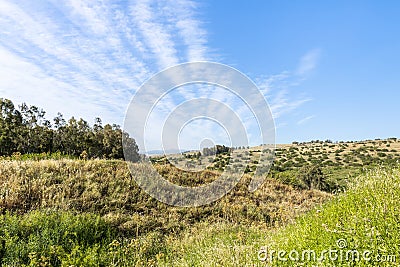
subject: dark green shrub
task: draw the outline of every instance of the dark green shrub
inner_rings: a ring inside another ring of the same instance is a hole
[[[331,191],[336,188],[335,187],[333,183],[329,182],[327,178],[322,171],[322,169],[317,165],[310,165],[302,167],[298,172],[297,175],[297,180],[302,181],[304,185],[307,189],[316,189],[326,191]]]

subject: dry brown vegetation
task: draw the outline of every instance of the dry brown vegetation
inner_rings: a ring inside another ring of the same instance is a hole
[[[283,223],[293,218],[298,214],[305,211],[329,198],[329,194],[315,190],[299,190],[269,178],[262,187],[253,194],[248,193],[247,187],[250,177],[246,175],[236,188],[225,197],[211,205],[194,208],[183,208],[168,206],[150,197],[138,187],[134,179],[132,178],[125,162],[121,161],[99,160],[44,160],[40,161],[0,161],[0,206],[3,211],[10,210],[20,213],[28,212],[32,210],[45,209],[97,213],[124,232],[139,235],[153,231],[176,233],[183,229],[200,222],[221,222],[265,227]],[[174,177],[174,181],[185,180],[190,173],[183,174],[171,166],[158,166],[160,173]],[[192,176],[193,182],[213,180],[215,173],[208,171]],[[150,172],[144,164],[134,164],[137,174]]]
[[[32,160],[32,155],[17,155],[0,159],[0,251],[0,262],[5,266],[208,266],[240,266],[258,261],[256,252],[262,241],[293,221],[296,226],[304,220],[298,216],[317,206],[323,213],[323,208],[319,204],[337,199],[333,194],[310,188],[324,189],[319,185],[328,185],[327,192],[344,182],[354,181],[354,176],[368,171],[369,166],[385,163],[395,163],[399,157],[400,141],[394,139],[343,143],[317,142],[278,146],[276,160],[270,175],[266,176],[265,182],[254,194],[247,191],[253,167],[249,167],[249,174],[244,175],[237,186],[223,198],[206,206],[187,208],[175,207],[164,204],[151,197],[138,186],[134,178],[151,177],[155,172],[145,163],[133,163],[133,177],[126,162],[119,160],[91,160],[53,159]],[[153,166],[169,181],[184,186],[197,186],[212,182],[220,175],[219,171],[228,160],[229,155],[223,154],[215,158],[214,164],[218,164],[217,170],[207,169],[201,172],[183,171],[161,160]],[[240,160],[258,155],[260,148],[240,149]],[[309,230],[310,221],[303,228]],[[329,213],[327,218],[335,217]]]

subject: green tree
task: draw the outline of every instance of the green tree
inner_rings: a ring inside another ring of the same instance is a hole
[[[306,165],[299,170],[297,174],[297,179],[303,182],[308,189],[316,189],[326,191],[330,191],[333,189],[331,184],[318,165]]]
[[[0,98],[0,153],[3,155],[9,155],[17,151],[19,144],[22,127],[23,126],[21,113],[15,109],[14,104],[10,100],[6,99]]]
[[[24,103],[19,106],[20,110],[16,109],[12,101],[0,98],[0,155],[10,155],[15,152],[26,153],[60,152],[78,157],[84,152],[85,158],[103,158],[124,159],[123,141],[126,148],[126,156],[131,161],[138,161],[140,158],[136,142],[116,124],[102,126],[101,118],[96,118],[93,129],[88,122],[82,119],[77,120],[72,116],[67,123],[60,112],[53,120],[54,126],[45,117],[45,111],[35,106],[29,106]]]
[[[130,137],[129,138],[129,134],[125,132],[123,132],[122,135],[123,144],[125,149],[124,150],[125,160],[133,162],[137,162],[140,160],[139,149],[134,139]]]

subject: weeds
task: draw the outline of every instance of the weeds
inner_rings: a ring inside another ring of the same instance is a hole
[[[15,154],[13,160],[0,160],[0,256],[0,263],[4,266],[249,266],[265,266],[266,262],[259,259],[259,250],[263,245],[270,251],[298,251],[313,249],[317,254],[326,249],[337,249],[338,240],[345,240],[347,249],[365,251],[371,251],[372,255],[394,255],[399,261],[400,189],[400,167],[381,167],[376,169],[353,167],[341,168],[333,166],[325,166],[321,169],[309,169],[302,171],[291,169],[280,172],[278,176],[268,178],[262,187],[252,194],[246,190],[251,177],[246,174],[237,186],[223,198],[207,206],[192,208],[182,208],[165,205],[150,197],[137,186],[129,171],[125,162],[117,160],[53,159],[39,160]],[[195,173],[181,171],[167,164],[155,164],[157,170],[172,182],[183,185],[194,186],[213,181],[219,173],[211,170]],[[391,265],[375,258],[368,261],[280,261],[274,258],[273,265],[283,266],[319,264],[323,266],[334,264],[338,266],[370,266]],[[350,184],[346,187],[340,187],[342,192],[334,196],[316,189],[337,188],[336,182]],[[151,172],[145,164],[134,163],[134,175],[147,175]],[[295,161],[300,149],[288,149]],[[373,149],[356,143],[359,151],[369,151]],[[348,148],[340,143],[343,151],[334,150],[340,155]]]

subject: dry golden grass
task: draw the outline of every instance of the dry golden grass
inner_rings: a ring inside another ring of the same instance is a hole
[[[3,211],[10,210],[22,213],[38,209],[45,209],[95,213],[100,215],[115,226],[129,234],[139,235],[153,231],[158,231],[162,233],[177,232],[196,224],[206,222],[212,223],[217,222],[251,225],[266,227],[284,223],[292,219],[297,215],[330,198],[329,194],[315,190],[298,190],[272,179],[267,179],[263,186],[254,193],[248,192],[247,185],[252,177],[245,175],[237,186],[223,198],[212,204],[195,208],[183,208],[168,206],[150,197],[137,186],[129,171],[125,162],[121,161],[99,160],[53,160],[31,161],[4,161],[0,162],[0,207]],[[170,177],[172,181],[180,183],[186,179],[190,181],[189,185],[196,185],[200,182],[208,182],[214,180],[216,173],[207,171],[202,173],[182,173],[178,170],[167,165],[157,166],[160,173]],[[150,171],[146,165],[138,163],[134,165],[136,175],[147,175]]]

